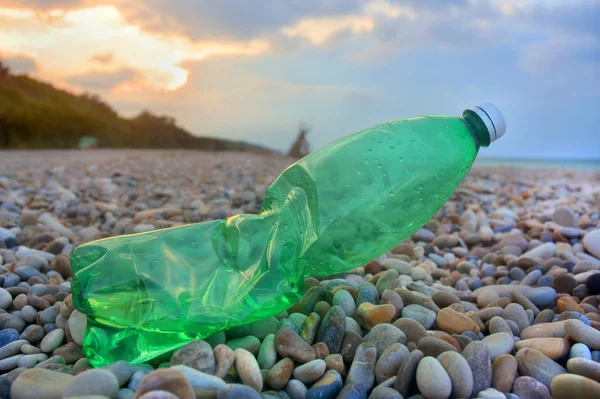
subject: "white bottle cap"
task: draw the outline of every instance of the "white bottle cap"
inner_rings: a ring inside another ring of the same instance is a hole
[[[485,102],[468,109],[477,114],[487,127],[490,138],[490,143],[493,142],[503,136],[506,130],[506,123],[504,118],[499,109],[494,104],[487,102]]]

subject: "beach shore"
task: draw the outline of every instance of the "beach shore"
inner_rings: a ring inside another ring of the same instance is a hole
[[[307,278],[305,297],[286,312],[248,326],[238,327],[189,344],[159,365],[131,365],[122,361],[100,369],[92,369],[82,350],[87,318],[72,307],[70,253],[77,245],[101,238],[136,233],[259,211],[267,187],[294,160],[285,156],[232,152],[136,150],[97,150],[89,151],[0,151],[0,375],[0,397],[25,398],[33,397],[158,398],[392,398],[424,397],[539,398],[600,397],[600,170],[477,163],[451,198],[425,226],[390,252],[355,270],[323,279]]]

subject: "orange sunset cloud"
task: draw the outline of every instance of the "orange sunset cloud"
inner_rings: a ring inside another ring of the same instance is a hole
[[[184,62],[199,61],[214,56],[253,56],[269,51],[268,42],[261,40],[215,41],[192,40],[179,34],[149,32],[128,21],[116,6],[94,6],[74,9],[56,9],[42,10],[23,8],[0,8],[0,40],[3,52],[0,56],[18,56],[32,59],[40,68],[39,75],[62,86],[76,86],[77,79],[90,74],[107,74],[114,77],[123,76],[124,81],[109,81],[114,83],[110,88],[114,91],[171,91],[182,87],[187,82],[189,71],[181,66]],[[126,70],[134,72],[130,74],[119,73]]]

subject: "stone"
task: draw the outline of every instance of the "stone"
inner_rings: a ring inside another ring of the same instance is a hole
[[[78,345],[74,342],[70,342],[56,349],[52,353],[54,355],[62,357],[66,362],[68,364],[72,364],[84,357],[84,355],[82,347]]]
[[[343,357],[344,361],[350,363],[353,359],[355,355],[356,350],[360,344],[361,344],[362,340],[361,336],[351,331],[346,331],[343,338],[342,345],[340,349],[340,353]]]
[[[573,374],[563,374],[555,377],[552,381],[550,389],[553,399],[591,398],[596,398],[600,397],[600,383],[585,377]]]
[[[600,229],[596,229],[586,233],[583,239],[583,245],[586,250],[597,259],[600,259]]]
[[[379,357],[378,361],[376,362],[375,371],[376,382],[379,384],[388,379],[396,375],[401,365],[408,357],[410,353],[406,346],[400,343],[393,343],[386,348]]]
[[[306,363],[316,358],[315,350],[290,328],[281,328],[275,336],[275,347],[280,356],[284,357],[288,357],[299,363]]]
[[[326,368],[326,364],[324,360],[319,359],[315,359],[296,368],[293,372],[293,377],[298,380],[306,384],[311,384],[318,380],[325,372]]]
[[[133,369],[130,364],[126,361],[121,360],[110,364],[104,367],[103,369],[108,371],[112,373],[117,379],[119,387],[123,387],[127,383],[131,377],[133,373]]]
[[[503,332],[492,334],[484,338],[481,342],[485,344],[488,348],[490,356],[492,362],[499,356],[504,354],[508,354],[512,352],[514,344],[513,336]]]
[[[416,381],[420,392],[428,399],[445,399],[449,397],[452,391],[452,383],[450,377],[440,363],[436,358],[427,356],[425,357],[419,362],[416,373]]]
[[[52,352],[61,345],[65,336],[64,330],[60,329],[55,329],[46,335],[42,340],[40,344],[40,348],[43,352],[48,353]]]
[[[448,375],[452,383],[452,389],[451,398],[469,398],[473,389],[473,375],[469,365],[465,358],[456,352],[449,351],[441,354],[436,358]]]
[[[241,380],[245,385],[249,385],[258,392],[262,391],[263,381],[258,364],[254,356],[248,351],[242,348],[239,348],[234,351],[236,357],[235,368]]]
[[[492,377],[492,368],[490,356],[487,346],[483,343],[478,341],[474,341],[466,346],[462,353],[463,356],[469,365],[473,376],[473,389],[472,394],[476,396],[479,392],[491,387]]]
[[[301,382],[292,378],[285,387],[285,391],[291,399],[305,399],[307,395],[307,387]]]
[[[0,288],[0,309],[7,309],[12,305],[13,301],[13,299],[10,293],[3,288]]]
[[[20,354],[19,354],[0,360],[0,371],[8,371],[18,367],[18,365],[19,361],[26,355]]]
[[[597,362],[590,359],[580,358],[573,358],[567,361],[566,367],[569,373],[577,374],[585,377],[590,378],[596,381],[600,381],[600,363]]]
[[[210,374],[214,374],[215,370],[215,360],[212,348],[208,343],[202,340],[196,340],[185,345],[176,351],[171,357],[169,362],[171,366],[182,364],[202,372]]]
[[[447,307],[455,303],[460,303],[461,301],[457,296],[449,292],[443,291],[438,291],[432,295],[432,299],[439,308],[442,309]]]
[[[261,369],[270,369],[277,361],[277,353],[274,341],[275,335],[271,334],[264,339],[260,347],[257,359],[259,365]]]
[[[525,339],[547,337],[551,337],[564,338],[567,334],[565,330],[565,326],[566,320],[562,321],[548,323],[538,324],[532,325],[521,331],[520,338]]]
[[[445,308],[440,310],[436,317],[437,324],[441,330],[449,334],[460,334],[466,331],[472,331],[479,334],[480,328],[474,321],[464,314],[458,312],[450,308]]]
[[[393,325],[400,329],[404,333],[406,337],[406,342],[412,342],[416,344],[423,338],[428,336],[427,331],[420,323],[415,320],[408,318],[404,318],[394,321]]]
[[[424,357],[423,353],[419,350],[415,350],[410,353],[408,357],[401,365],[396,376],[396,380],[394,384],[394,389],[400,393],[403,397],[407,397],[410,391],[412,391],[416,384],[415,376],[418,364]]]
[[[116,377],[109,371],[102,369],[92,369],[79,374],[72,379],[63,389],[62,394],[64,398],[88,395],[102,395],[111,398],[116,398],[119,390],[119,383]]]
[[[312,385],[310,389],[306,393],[305,399],[315,399],[336,398],[342,389],[343,384],[341,375],[337,371],[333,370],[328,370],[316,383]]]
[[[530,325],[529,319],[526,313],[524,308],[520,305],[515,303],[511,303],[504,308],[504,312],[503,317],[506,320],[510,320],[516,323],[519,328],[519,331],[522,331]]]
[[[396,313],[392,320],[396,320],[401,316],[401,312],[404,306],[403,300],[398,293],[393,290],[387,289],[382,292],[380,303],[383,304],[391,304],[396,309]]]
[[[199,371],[184,365],[177,365],[170,368],[172,370],[176,370],[182,373],[198,397],[200,397],[205,394],[212,393],[219,389],[226,388],[226,383],[221,378],[205,373]]]
[[[27,399],[36,398],[61,399],[63,389],[75,378],[71,375],[48,370],[39,368],[34,368],[24,372],[16,378],[11,387],[10,396],[13,399]]]
[[[569,358],[583,358],[591,360],[592,358],[591,352],[589,348],[584,344],[580,343],[576,343],[570,348],[569,353]]]
[[[416,321],[424,327],[424,329],[430,329],[436,321],[436,312],[419,305],[411,304],[404,307],[402,311],[402,317],[412,319]]]
[[[519,374],[523,376],[529,376],[534,378],[549,388],[553,378],[560,374],[566,373],[567,370],[542,353],[532,348],[523,348],[517,352],[516,357],[518,365]]]
[[[558,360],[564,357],[569,353],[570,345],[567,339],[561,338],[552,338],[543,337],[539,338],[533,338],[521,340],[515,343],[515,350],[518,351],[524,348],[531,348],[539,351],[548,357],[553,360]]]
[[[425,356],[429,356],[436,357],[443,353],[447,351],[451,351],[458,352],[458,349],[453,345],[440,338],[429,336],[430,337],[425,337],[420,340],[417,346],[419,350],[421,350]]]
[[[230,347],[234,351],[239,348],[242,348],[250,352],[253,356],[257,356],[260,348],[261,344],[260,340],[256,337],[248,335],[250,336],[233,339],[226,342],[226,345]]]
[[[361,283],[355,291],[355,300],[356,306],[360,306],[361,304],[366,302],[376,304],[379,302],[379,294],[376,288],[373,284],[369,283]]]
[[[19,333],[23,331],[26,325],[25,321],[22,318],[15,314],[4,313],[0,315],[0,329],[16,329]]]
[[[257,392],[251,387],[240,384],[228,384],[226,387],[219,390],[216,397],[218,399],[262,399],[261,395]]]
[[[321,323],[317,332],[316,339],[317,342],[324,342],[329,348],[330,353],[339,353],[341,347],[346,326],[346,316],[344,310],[339,306],[332,306],[330,310],[329,310]]]
[[[600,331],[592,327],[586,325],[582,322],[574,319],[570,319],[565,321],[565,330],[568,336],[575,341],[584,344],[588,347],[593,350],[600,350]]]
[[[79,345],[83,345],[83,340],[87,326],[87,316],[84,314],[74,310],[69,317],[67,324],[73,341]]]
[[[374,344],[377,349],[377,358],[391,345],[395,343],[406,343],[406,336],[402,331],[393,325],[389,324],[378,324],[371,329],[368,334],[363,337],[362,342],[369,342]]]
[[[375,366],[377,354],[377,350],[374,344],[367,342],[360,344],[356,351],[356,353],[349,370],[345,382],[345,386],[353,385],[355,389],[358,389],[358,395],[365,395],[369,392],[375,381]]]
[[[397,287],[399,283],[398,279],[399,275],[398,271],[393,269],[389,269],[382,273],[377,281],[375,285],[380,296],[383,292],[388,289],[393,289]]]
[[[48,356],[45,354],[29,354],[20,358],[17,363],[18,367],[31,368],[35,367],[39,363],[48,359]]]
[[[366,302],[357,307],[355,319],[362,328],[369,330],[375,326],[384,323],[389,323],[396,315],[396,309],[393,305],[389,304],[374,305],[370,303]]]
[[[556,290],[557,293],[564,293],[571,294],[575,288],[578,284],[573,276],[567,274],[563,274],[555,277],[552,283],[552,287]]]
[[[317,333],[319,327],[321,323],[321,317],[317,313],[313,312],[306,318],[301,327],[299,334],[301,338],[309,344],[312,344]],[[352,298],[348,292],[342,290],[341,292],[346,292],[350,297],[353,303],[354,303]]]
[[[324,360],[326,364],[326,369],[328,370],[332,369],[337,371],[342,377],[346,377],[346,370],[342,355],[340,354],[330,354],[325,357]]]
[[[533,378],[528,376],[523,376],[516,379],[512,389],[512,393],[516,394],[520,399],[551,399],[552,397],[547,387]]]
[[[319,359],[323,359],[330,354],[328,346],[324,343],[323,342],[319,342],[317,343],[312,345],[313,349],[315,350],[316,358]]]
[[[139,399],[178,399],[178,396],[175,395],[167,391],[161,390],[155,390],[146,393],[139,397]],[[83,397],[78,398],[94,399],[87,396]],[[134,232],[138,232],[140,231],[136,231],[138,227],[142,225],[138,225],[134,231]],[[102,396],[96,399],[104,398],[106,397]]]
[[[504,354],[495,359],[492,365],[492,387],[502,392],[507,392],[511,391],[514,381],[517,376],[518,365],[515,357],[508,354]]]
[[[139,399],[143,395],[148,392],[159,390],[170,392],[181,399],[195,399],[195,394],[190,384],[182,372],[172,368],[162,368],[151,372],[145,376],[136,390],[136,394],[135,398]],[[88,371],[82,374],[88,373],[91,371]]]
[[[268,372],[266,377],[266,381],[269,386],[274,389],[278,390],[284,388],[290,379],[294,370],[294,363],[292,359],[288,358],[284,358],[275,364]]]
[[[235,363],[235,353],[231,348],[224,344],[218,344],[213,350],[215,361],[215,370],[214,374],[220,378],[224,378],[229,372]],[[275,356],[276,359],[276,353]]]

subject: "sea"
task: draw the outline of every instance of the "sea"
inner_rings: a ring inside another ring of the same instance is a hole
[[[600,159],[586,159],[582,160],[576,159],[516,159],[494,158],[476,158],[473,166],[490,167],[501,167],[503,166],[529,168],[549,168],[566,169],[589,170],[600,170]]]

